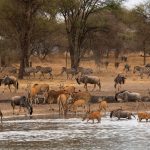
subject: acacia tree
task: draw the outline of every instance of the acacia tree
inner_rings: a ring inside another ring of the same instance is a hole
[[[71,67],[75,67],[76,68],[79,66],[80,60],[83,55],[85,51],[85,50],[83,47],[83,45],[89,32],[96,30],[100,27],[98,25],[95,21],[94,23],[89,21],[89,18],[96,13],[97,13],[100,11],[109,4],[111,3],[112,4],[117,2],[121,2],[122,0],[121,1],[109,0],[60,0],[59,2],[58,0],[59,10],[62,15],[63,15],[65,22],[67,35],[68,41],[69,50],[71,61]]]
[[[136,40],[138,44],[137,44],[140,49],[142,49],[144,55],[143,58],[144,58],[143,61],[144,66],[146,63],[146,59],[147,47],[149,47],[150,39],[150,3],[145,3],[145,4],[138,6],[134,9],[132,13],[133,13],[134,22],[133,23],[136,30],[135,29],[136,39],[138,40]]]
[[[1,25],[3,28],[3,32],[1,33],[4,38],[7,37],[13,40],[16,40],[17,45],[20,50],[20,61],[19,78],[22,79],[23,77],[24,68],[27,66],[29,66],[29,52],[32,34],[33,34],[33,30],[36,25],[36,18],[40,9],[42,8],[45,3],[45,0],[1,0],[0,7],[1,5],[1,13],[0,17],[1,21]]]

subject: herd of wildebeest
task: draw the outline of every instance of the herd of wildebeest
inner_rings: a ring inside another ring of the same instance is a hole
[[[135,119],[136,118],[133,113],[125,110],[120,107],[114,110],[109,110],[108,103],[111,102],[136,102],[137,105],[136,108],[138,111],[139,105],[143,105],[146,109],[145,101],[149,101],[150,97],[142,97],[140,93],[133,92],[126,90],[121,90],[121,85],[125,84],[126,79],[127,79],[126,75],[122,74],[118,74],[114,79],[114,88],[116,89],[115,96],[92,96],[88,90],[87,84],[95,85],[92,90],[93,91],[98,87],[99,92],[101,89],[101,81],[99,76],[93,76],[93,69],[80,67],[76,68],[69,68],[63,67],[59,75],[66,73],[67,79],[76,80],[77,85],[84,84],[85,91],[77,90],[75,86],[69,86],[71,85],[65,86],[60,84],[59,90],[50,90],[49,84],[35,84],[29,87],[26,95],[18,95],[14,96],[10,99],[10,103],[12,107],[13,113],[15,115],[15,106],[19,106],[19,114],[22,108],[31,116],[34,111],[33,106],[41,103],[45,104],[49,104],[49,111],[55,111],[53,104],[58,104],[59,114],[63,114],[66,117],[69,112],[74,112],[76,115],[78,112],[78,108],[81,107],[84,115],[83,120],[87,119],[87,121],[92,120],[94,124],[94,118],[100,123],[102,116],[106,116],[101,112],[104,110],[106,115],[106,111],[110,111],[110,118],[117,117],[118,119],[123,118],[131,119],[132,115]],[[29,78],[33,74],[34,78],[36,74],[40,72],[40,78],[43,76],[45,79],[45,75],[48,74],[49,78],[53,79],[53,71],[51,67],[45,67],[37,66],[35,67],[28,67],[24,69],[24,75]],[[0,86],[4,84],[4,90],[7,85],[11,93],[11,86],[15,87],[15,93],[19,88],[20,84],[18,80],[15,76],[9,75],[4,75],[0,80]],[[150,65],[148,64],[145,66],[135,66],[133,69],[133,73],[138,73],[142,79],[145,73],[149,78],[150,74]],[[146,112],[141,112],[137,111],[138,120],[140,121],[144,118],[147,122],[150,118],[150,113]],[[2,67],[0,70],[2,74],[2,72],[13,73],[15,74],[18,70],[14,67]],[[129,64],[125,64],[124,69],[125,73],[130,72],[131,68]],[[98,110],[91,110],[91,104],[96,103],[98,107]],[[1,122],[2,122],[3,114],[0,109]]]

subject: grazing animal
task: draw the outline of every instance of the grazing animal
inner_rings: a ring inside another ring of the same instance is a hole
[[[26,67],[24,70],[25,75],[28,75],[30,79],[31,72],[33,75],[35,79],[35,74],[39,72],[38,71],[36,68],[32,67]]]
[[[1,67],[0,72],[4,72],[3,73],[5,72],[14,74],[17,73],[17,68],[13,67]]]
[[[48,93],[49,95],[48,91],[42,92],[42,91],[36,95],[35,98],[35,102],[39,104],[40,103],[40,99],[44,100],[42,101],[45,105],[46,104],[48,97]]]
[[[78,67],[78,72],[81,73],[81,76],[85,75],[89,75],[93,74],[93,69],[89,68]]]
[[[142,119],[146,119],[146,121],[147,123],[149,118],[150,120],[150,113],[144,112],[138,112],[137,116],[138,114],[138,119],[140,123],[142,120]]]
[[[88,123],[89,120],[92,120],[94,124],[94,119],[95,119],[99,122],[97,123],[101,122],[101,120],[102,114],[100,110],[96,111],[88,112],[90,111],[86,112],[86,114],[84,116],[82,121],[84,121],[86,118]]]
[[[49,78],[52,79],[53,79],[52,70],[52,68],[50,67],[46,67],[36,66],[36,68],[40,73],[41,71],[41,75],[40,78],[41,78],[42,75],[45,79],[44,73],[45,74],[49,74]]]
[[[134,75],[135,73],[139,73],[139,74],[142,80],[144,74],[148,75],[147,76],[148,79],[150,75],[150,67],[147,67],[135,66],[133,71]]]
[[[1,83],[0,81],[0,87],[2,83],[3,84],[6,86],[7,84],[10,91],[11,93],[11,89],[10,87],[12,84],[15,88],[15,93],[17,89],[18,90],[19,83],[18,82],[17,78],[13,76],[5,76],[4,78],[0,79]]]
[[[49,90],[49,85],[47,84],[34,84],[31,88],[29,94],[29,96],[28,96],[30,100],[30,101],[32,105],[33,99],[36,105],[37,102],[35,101],[37,100],[36,97],[38,94],[45,93],[47,92],[48,94]]]
[[[2,115],[1,109],[0,112],[1,122],[2,124],[3,113]]]
[[[70,110],[72,107],[73,113],[74,111],[76,115],[77,112],[77,108],[79,107],[82,107],[84,113],[86,106],[86,101],[83,99],[79,99],[77,100],[73,100],[70,106],[69,107]]]
[[[71,74],[72,75],[71,80],[76,74],[77,76],[78,72],[75,68],[70,68],[62,67],[61,74],[60,72],[61,75],[65,72],[67,76],[67,79],[69,79],[69,74]]]
[[[124,118],[131,119],[131,115],[132,116],[135,118],[134,114],[130,112],[125,111],[121,109],[117,109],[110,112],[110,118],[115,117],[119,118],[117,119],[120,120],[120,118]]]
[[[87,76],[81,76],[76,78],[77,83],[79,84],[84,83],[84,87],[86,90],[87,91],[88,91],[87,86],[88,82],[90,84],[94,84],[94,87],[92,91],[96,88],[96,84],[99,88],[99,90],[100,92],[101,88],[100,78],[96,76],[91,76],[85,75]]]
[[[15,96],[11,98],[11,105],[13,109],[13,113],[14,115],[15,106],[19,106],[19,114],[21,110],[21,107],[23,107],[25,112],[25,107],[27,109],[29,114],[32,115],[33,111],[33,109],[27,98],[28,97],[22,96]]]
[[[118,91],[120,91],[121,85],[124,84],[125,84],[126,77],[122,76],[124,75],[118,74],[116,78],[114,80],[115,83],[114,86],[116,90],[118,84]]]

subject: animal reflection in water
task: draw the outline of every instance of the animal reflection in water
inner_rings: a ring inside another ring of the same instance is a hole
[[[139,102],[141,102],[146,109],[146,106],[144,102],[142,100],[141,94],[140,93],[130,92],[126,90],[123,91],[119,92],[115,94],[115,97],[116,101],[121,102],[136,102],[136,108],[138,111],[139,107]]]
[[[110,112],[110,118],[115,117],[119,118],[117,119],[120,120],[120,118],[124,118],[131,119],[131,115],[132,116],[135,118],[136,118],[132,112],[125,111],[121,109],[117,109]]]
[[[2,122],[3,115],[0,109],[0,112],[1,124]]]
[[[24,112],[26,112],[25,107],[27,109],[29,114],[32,115],[33,111],[33,109],[31,105],[28,101],[28,99],[24,96],[15,96],[11,98],[11,105],[13,109],[13,113],[14,115],[15,106],[19,106],[19,110],[18,115],[20,113],[21,109],[22,106],[24,108]]]
[[[18,82],[17,78],[13,76],[5,76],[5,77],[0,79],[0,87],[3,83],[6,87],[7,84],[10,91],[11,93],[11,85],[13,85],[15,89],[15,93],[17,89],[18,90],[19,83]],[[3,93],[5,90],[4,88],[4,90]]]

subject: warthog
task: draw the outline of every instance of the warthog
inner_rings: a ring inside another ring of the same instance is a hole
[[[110,116],[110,118],[115,117],[119,118],[117,119],[120,120],[120,118],[124,118],[131,119],[131,115],[132,116],[135,118],[134,114],[130,112],[125,111],[121,109],[118,109],[111,111]]]
[[[92,91],[96,88],[96,84],[99,88],[99,92],[101,88],[100,78],[96,76],[92,76],[84,75],[86,76],[81,76],[76,78],[77,83],[79,84],[84,83],[84,87],[86,90],[87,91],[88,91],[87,86],[88,82],[90,84],[94,84],[94,87]]]
[[[87,112],[83,118],[82,122],[83,121],[84,121],[86,118],[88,123],[89,120],[92,120],[94,124],[94,119],[95,119],[99,122],[97,123],[101,122],[101,119],[102,115],[100,111],[100,110],[97,111]]]

